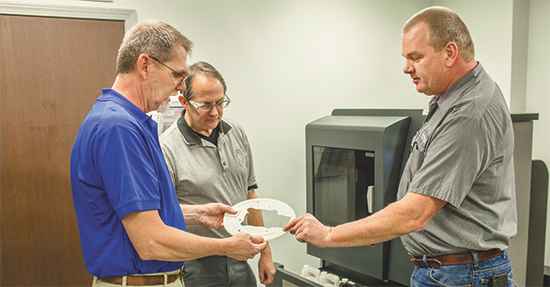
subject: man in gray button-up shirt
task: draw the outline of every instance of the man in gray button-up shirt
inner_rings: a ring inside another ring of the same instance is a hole
[[[516,233],[517,220],[513,160],[513,132],[510,114],[501,90],[474,58],[474,46],[467,26],[454,11],[443,7],[430,7],[414,15],[403,27],[402,54],[407,60],[403,72],[411,76],[418,92],[433,96],[425,122],[414,138],[398,192],[398,201],[369,217],[334,227],[324,226],[309,213],[292,221],[284,228],[297,236],[297,240],[321,247],[337,247],[367,245],[389,240],[401,236],[404,246],[414,258],[416,267],[411,279],[411,286],[437,285],[442,286],[478,286],[482,284],[501,282],[506,285],[513,284],[511,266],[505,250]]]

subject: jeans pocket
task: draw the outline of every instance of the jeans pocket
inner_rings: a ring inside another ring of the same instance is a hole
[[[430,272],[429,270],[431,280],[439,286],[458,287],[467,286],[471,286],[473,282],[473,278],[471,270],[457,270],[457,268],[447,268],[446,269],[444,265],[442,268],[430,268]]]
[[[483,286],[490,286],[491,275],[492,276],[496,274],[504,273],[507,274],[508,280],[508,286],[511,287],[516,287],[518,286],[514,280],[513,279],[513,271],[509,262],[508,262],[501,265],[490,268],[483,270],[478,271],[474,271],[475,276],[480,280],[480,285]]]

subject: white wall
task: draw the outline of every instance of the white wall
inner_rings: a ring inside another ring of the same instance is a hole
[[[549,146],[550,140],[550,74],[547,67],[550,67],[550,59],[547,54],[550,50],[550,1],[531,1],[529,17],[529,33],[527,83],[526,111],[529,112],[539,113],[539,120],[534,122],[534,130],[533,159],[542,159],[550,169],[550,150]],[[546,236],[545,266],[550,266],[550,205],[549,203],[547,214],[548,214]]]
[[[421,9],[433,5],[447,6],[458,12],[468,24],[475,42],[477,58],[500,85],[510,104],[513,1],[418,1],[396,0],[289,1],[277,0],[255,1],[161,1],[114,0],[114,3],[95,3],[83,1],[58,0],[47,2],[52,4],[137,9],[138,21],[154,18],[170,23],[195,42],[195,50],[189,62],[203,60],[211,63],[221,71],[228,84],[228,94],[234,101],[224,114],[240,122],[247,131],[254,153],[260,196],[282,200],[290,204],[299,215],[306,212],[305,177],[305,125],[310,121],[329,114],[335,107],[380,108],[425,108],[429,98],[416,92],[408,76],[402,73],[404,61],[401,55],[401,27],[408,18]],[[550,155],[547,146],[549,139],[550,96],[548,66],[549,39],[548,0],[532,2],[530,26],[527,111],[540,113],[541,120],[535,124],[534,157],[541,158],[550,164]],[[298,273],[303,264],[318,265],[318,259],[307,255],[305,246],[288,235],[271,242],[274,260],[283,263],[287,269]],[[45,3],[35,0],[26,2]],[[547,265],[550,260],[548,250]]]

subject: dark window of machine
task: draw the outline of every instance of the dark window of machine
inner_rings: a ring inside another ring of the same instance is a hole
[[[313,146],[313,188],[314,214],[322,223],[333,226],[363,218],[370,215],[374,198],[373,188],[374,184],[374,152],[370,151],[336,148]]]

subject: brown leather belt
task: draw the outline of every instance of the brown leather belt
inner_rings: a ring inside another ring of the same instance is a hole
[[[474,262],[472,253],[465,253],[461,254],[455,254],[436,256],[426,258],[427,265],[423,258],[412,258],[411,261],[417,266],[423,268],[425,267],[438,268],[442,266],[449,265],[470,264]],[[491,259],[500,255],[504,252],[497,249],[492,249],[487,251],[477,252],[478,262],[480,262]]]
[[[155,275],[127,275],[126,285],[131,286],[138,286],[161,285],[165,285],[165,275],[166,277],[166,284],[172,283],[182,277],[185,272],[185,266],[180,269],[178,273],[169,274],[163,275],[165,274]],[[123,283],[123,277],[104,277],[99,279],[105,282],[113,284],[122,285]]]

